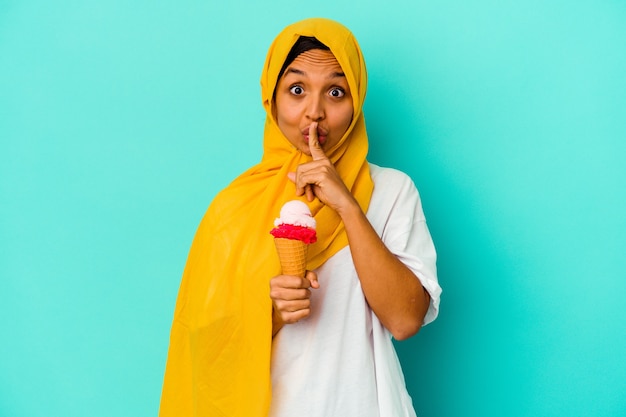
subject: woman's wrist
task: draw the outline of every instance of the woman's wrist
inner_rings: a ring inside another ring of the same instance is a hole
[[[344,203],[338,206],[336,210],[337,214],[341,217],[345,224],[346,220],[352,219],[356,216],[362,214],[362,211],[358,202],[350,193]]]

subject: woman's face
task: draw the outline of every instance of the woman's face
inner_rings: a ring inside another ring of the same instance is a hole
[[[332,53],[324,50],[314,49],[302,53],[287,67],[277,85],[275,99],[275,117],[280,129],[294,147],[306,154],[311,155],[308,144],[309,136],[309,125],[313,122],[318,122],[318,138],[323,149],[329,149],[339,142],[350,125],[353,114],[352,98],[348,83],[342,69]]]

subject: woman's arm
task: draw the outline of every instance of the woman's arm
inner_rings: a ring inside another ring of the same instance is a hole
[[[302,165],[289,177],[296,183],[296,191],[298,195],[306,194],[309,201],[316,197],[337,212],[343,220],[348,238],[353,259],[363,291],[368,303],[383,324],[398,341],[413,336],[421,327],[430,302],[430,297],[414,273],[389,251],[374,229],[356,201],[339,176],[333,165],[324,153],[317,140],[317,125],[312,123],[310,129],[309,144],[313,161]]]
[[[414,335],[420,330],[430,302],[430,297],[415,274],[388,250],[357,203],[339,212],[344,222],[350,246],[352,257],[366,298],[369,304],[383,324],[397,340],[404,340]]]

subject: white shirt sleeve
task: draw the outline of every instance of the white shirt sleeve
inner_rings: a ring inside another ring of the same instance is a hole
[[[389,250],[399,258],[419,279],[423,286],[430,295],[431,301],[424,321],[424,325],[433,321],[438,315],[440,301],[441,289],[438,283],[436,265],[436,251],[427,225],[418,191],[410,177],[399,171],[370,164],[371,171],[375,186],[370,206],[367,215],[372,224]]]

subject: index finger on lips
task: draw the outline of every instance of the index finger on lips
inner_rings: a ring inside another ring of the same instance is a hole
[[[318,160],[327,159],[327,158],[319,142],[318,137],[318,131],[317,133],[318,123],[313,121],[309,127],[309,147],[313,160]]]

